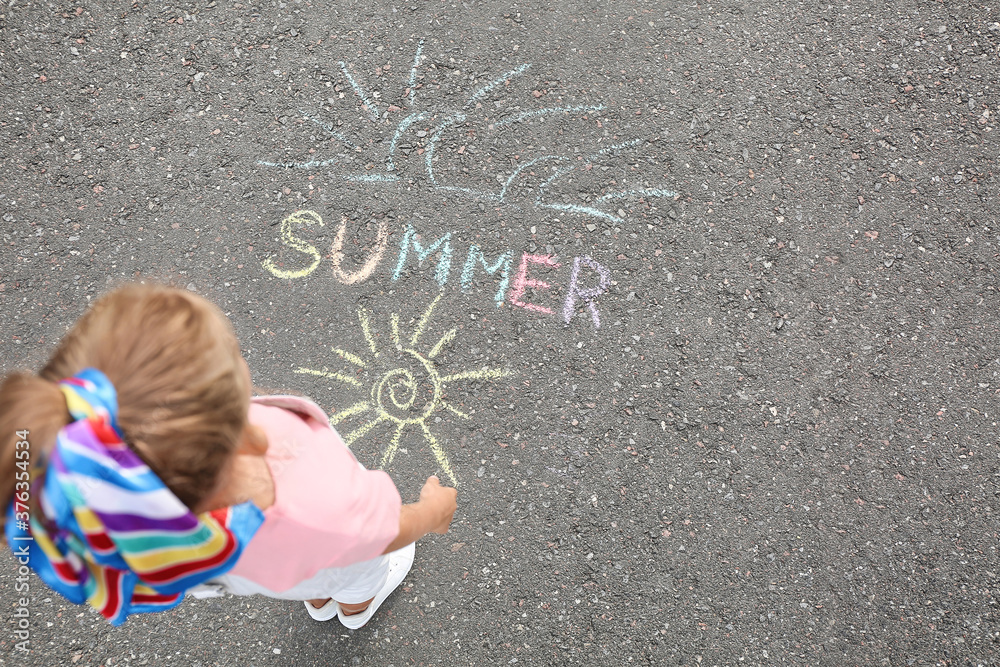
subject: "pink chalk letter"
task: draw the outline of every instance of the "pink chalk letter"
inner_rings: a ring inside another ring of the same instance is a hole
[[[541,280],[531,279],[527,277],[529,263],[540,264],[555,268],[561,265],[549,255],[534,255],[523,253],[521,262],[510,293],[509,299],[512,304],[526,309],[548,314],[553,313],[552,309],[542,306],[521,301],[527,287],[546,289],[551,285]]]
[[[600,328],[600,320],[598,311],[594,300],[608,289],[611,282],[610,271],[592,259],[588,256],[575,257],[569,287],[563,311],[564,320],[568,324],[573,316],[577,299],[583,299],[591,313],[593,323],[595,328]],[[599,286],[583,289],[579,285],[579,275],[580,269],[583,264],[597,272],[600,278]]]

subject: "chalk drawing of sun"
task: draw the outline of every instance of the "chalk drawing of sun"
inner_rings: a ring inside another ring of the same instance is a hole
[[[638,187],[621,188],[619,183],[605,192],[588,194],[576,204],[556,196],[554,191],[560,182],[608,157],[647,143],[647,139],[632,139],[597,148],[582,154],[577,151],[536,155],[491,155],[498,159],[493,165],[505,164],[505,174],[494,174],[495,187],[483,182],[476,187],[466,187],[439,172],[434,163],[442,141],[448,133],[464,137],[475,133],[473,120],[482,120],[475,110],[504,88],[509,81],[525,76],[532,64],[526,63],[497,75],[476,88],[461,101],[445,106],[440,102],[416,102],[423,45],[422,40],[417,48],[408,79],[399,83],[403,94],[393,103],[379,102],[384,95],[372,91],[356,78],[346,61],[337,62],[340,74],[353,92],[367,120],[378,136],[366,144],[358,135],[366,133],[343,123],[331,123],[299,108],[301,116],[318,127],[341,151],[338,157],[322,158],[331,151],[327,143],[310,150],[317,158],[304,161],[257,161],[262,166],[285,169],[324,170],[333,177],[376,187],[401,182],[398,158],[418,147],[423,156],[424,181],[431,189],[451,192],[480,201],[508,204],[518,183],[540,172],[543,180],[532,191],[534,196],[517,205],[602,219],[615,223],[623,223],[617,205],[623,200],[677,198],[679,193],[644,182],[633,183]],[[596,114],[606,109],[604,104],[575,105],[534,108],[512,112],[492,120],[479,131],[497,137],[501,133],[519,135],[529,123],[549,117]]]
[[[456,335],[456,329],[449,330],[434,345],[420,349],[420,339],[440,298],[440,293],[424,311],[407,341],[401,336],[398,312],[390,317],[390,345],[380,347],[372,331],[371,316],[363,307],[358,309],[358,319],[369,348],[365,356],[337,348],[332,349],[341,359],[369,372],[374,379],[365,397],[333,415],[329,421],[335,426],[352,419],[361,423],[342,437],[348,446],[380,427],[388,426],[392,434],[389,444],[383,452],[380,467],[384,468],[391,463],[399,447],[401,438],[408,429],[414,429],[423,435],[442,470],[456,487],[458,482],[443,447],[431,431],[428,420],[437,411],[446,410],[466,420],[471,418],[445,399],[445,390],[449,384],[461,381],[496,380],[509,375],[511,371],[484,367],[442,376],[435,361]],[[364,390],[362,381],[350,374],[299,367],[295,372],[328,378]]]

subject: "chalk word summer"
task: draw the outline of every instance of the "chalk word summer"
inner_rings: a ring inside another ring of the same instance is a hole
[[[516,256],[512,249],[489,258],[478,245],[471,244],[467,250],[460,274],[460,284],[463,291],[471,289],[478,279],[493,279],[497,285],[494,300],[498,308],[506,300],[513,306],[543,315],[557,315],[552,308],[528,301],[526,295],[529,287],[536,292],[559,288],[530,274],[539,267],[558,268],[563,265],[554,256],[522,252],[513,271]],[[610,270],[588,256],[576,256],[571,262],[568,282],[563,290],[561,316],[566,324],[570,323],[579,306],[585,306],[595,329],[601,327],[597,298],[608,290],[611,284]],[[408,223],[402,236],[392,277],[393,282],[399,279],[408,263],[420,266],[437,255],[433,278],[443,290],[453,274],[452,267],[454,251],[451,231],[430,242],[424,242],[413,226]],[[297,235],[299,229],[310,226],[323,226],[324,222],[317,212],[302,209],[286,217],[281,224],[281,244],[302,254],[306,265],[298,269],[289,269],[278,265],[272,257],[264,261],[263,267],[278,278],[297,279],[311,275],[322,263],[322,255],[316,247]],[[374,245],[366,261],[352,272],[343,267],[347,219],[343,218],[332,245],[331,260],[333,277],[345,285],[359,284],[369,279],[383,260],[388,248],[389,230],[386,221],[380,221]]]

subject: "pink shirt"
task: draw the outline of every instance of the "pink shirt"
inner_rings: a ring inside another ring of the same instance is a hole
[[[230,573],[248,579],[274,591],[283,591],[311,577],[323,568],[345,566],[379,556],[398,534],[401,498],[391,478],[384,472],[363,469],[329,423],[321,408],[307,399],[293,396],[254,397],[249,410],[249,422],[264,430],[268,440],[267,461],[274,481],[275,501],[264,513],[265,521]]]

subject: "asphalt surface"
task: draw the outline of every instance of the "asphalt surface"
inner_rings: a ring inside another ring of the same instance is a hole
[[[173,281],[217,301],[233,319],[257,384],[311,395],[331,413],[363,463],[388,469],[408,501],[431,472],[458,483],[460,509],[450,534],[420,541],[414,570],[366,628],[355,632],[309,620],[300,604],[257,598],[198,600],[113,630],[90,609],[64,604],[34,578],[30,590],[30,653],[16,649],[16,564],[2,559],[0,593],[7,631],[0,633],[0,665],[142,665],[991,665],[1000,664],[998,523],[1000,355],[997,203],[1000,10],[991,2],[594,2],[369,2],[335,8],[324,2],[60,3],[17,1],[0,7],[0,371],[37,367],[90,300],[117,282],[143,277]]]

